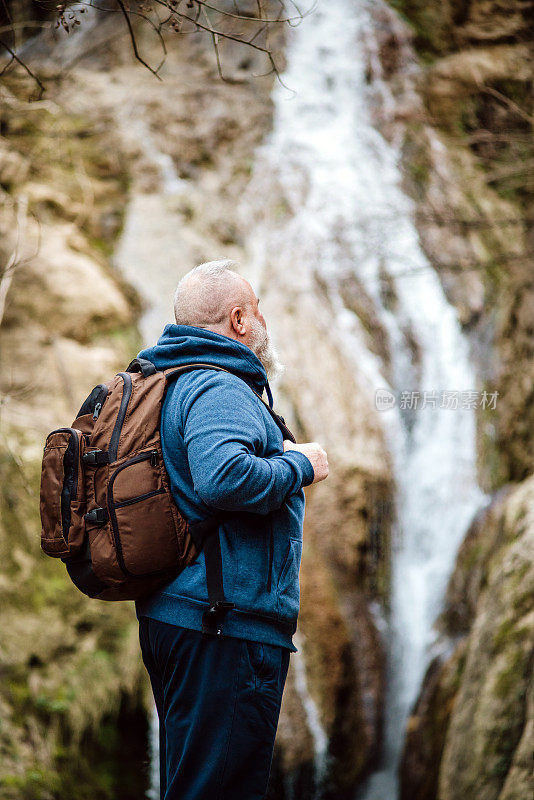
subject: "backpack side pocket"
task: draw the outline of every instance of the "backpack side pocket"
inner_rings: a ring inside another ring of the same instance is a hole
[[[82,457],[84,446],[84,437],[80,430],[69,428],[61,428],[50,433],[45,444],[42,466],[41,478],[40,507],[42,528],[41,535],[41,547],[48,556],[65,558],[76,554],[82,546],[85,533],[84,515],[86,508],[82,463]]]

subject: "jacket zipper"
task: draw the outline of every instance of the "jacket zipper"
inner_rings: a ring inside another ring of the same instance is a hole
[[[117,476],[122,470],[135,463],[150,459],[153,466],[157,465],[158,454],[157,450],[152,450],[141,454],[129,460],[116,469],[109,481],[107,492],[107,500],[108,512],[119,565],[124,574],[131,577],[139,577],[130,572],[125,565],[118,527],[113,496],[113,488],[114,482]],[[134,499],[140,500],[155,494],[160,494],[160,489]],[[130,504],[131,501],[126,501],[124,505]],[[124,504],[118,504],[117,507],[121,507]]]
[[[132,380],[129,373],[120,372],[119,374],[123,379],[124,384],[120,407],[109,445],[110,463],[117,460],[120,437],[127,409],[128,404],[132,391]]]

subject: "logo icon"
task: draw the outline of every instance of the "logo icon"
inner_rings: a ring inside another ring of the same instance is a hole
[[[390,390],[386,389],[378,389],[375,393],[375,406],[378,411],[385,411],[390,409],[394,407],[396,403],[396,399],[394,394]]]

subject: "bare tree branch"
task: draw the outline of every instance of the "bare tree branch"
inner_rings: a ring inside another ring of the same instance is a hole
[[[221,8],[218,8],[208,3],[203,0],[199,0],[199,4],[224,16],[249,22],[263,22],[268,24],[287,23],[295,21],[301,22],[303,19],[314,11],[316,7],[316,3],[307,11],[303,14],[299,14],[294,16],[286,17],[268,18],[263,16],[263,12],[259,13],[257,17],[240,13],[233,13]]]
[[[274,74],[282,84],[276,58],[269,37],[271,27],[286,25],[293,27],[316,10],[316,2],[309,0],[311,4],[304,13],[293,0],[278,0],[278,6],[272,6],[269,14],[265,0],[255,0],[255,7],[246,10],[235,0],[232,7],[225,5],[224,0],[144,0],[110,0],[109,4],[101,4],[91,0],[64,0],[56,5],[56,27],[60,27],[68,34],[82,23],[80,17],[89,7],[102,13],[120,13],[124,20],[135,59],[160,80],[160,71],[167,55],[167,48],[164,33],[168,28],[179,34],[198,32],[209,35],[213,48],[219,76],[227,82],[238,82],[224,74],[220,44],[224,40],[235,42],[265,54],[270,66],[265,75]],[[50,23],[29,20],[13,22],[9,15],[9,0],[0,0],[0,6],[5,8],[4,19],[9,19],[11,24],[2,26],[0,33],[11,33],[12,43],[0,39],[0,44],[10,56],[9,61],[0,66],[0,78],[16,61],[37,84],[42,95],[45,87],[35,72],[16,51],[15,31],[31,27],[50,27]],[[138,30],[134,25],[134,18],[147,25],[155,32],[162,50],[161,64],[154,68],[142,56],[138,42]],[[230,25],[233,21],[242,23],[242,30],[232,29]],[[51,5],[43,0],[35,0],[46,10]],[[89,51],[85,50],[79,54],[81,59]]]
[[[153,69],[140,55],[138,51],[136,39],[130,19],[129,12],[126,8],[122,0],[116,0],[123,15],[127,25],[134,54],[136,59],[161,81],[161,78],[156,70]]]
[[[39,96],[39,100],[46,89],[44,85],[39,78],[17,54],[2,40],[0,40],[0,47],[3,47],[10,53],[12,60],[16,61],[27,73],[35,82],[38,86],[40,91]]]

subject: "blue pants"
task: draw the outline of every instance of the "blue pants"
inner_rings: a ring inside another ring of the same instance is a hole
[[[262,800],[266,793],[282,696],[289,663],[289,649],[230,637],[215,637],[141,616],[139,621],[141,650],[150,678],[160,723],[160,775],[162,800]]]

